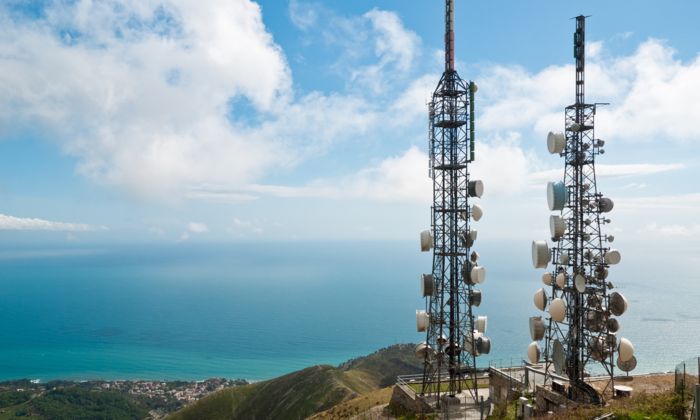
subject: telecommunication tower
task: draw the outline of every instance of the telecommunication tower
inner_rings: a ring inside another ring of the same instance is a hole
[[[416,311],[418,332],[426,332],[426,339],[416,347],[416,355],[424,361],[423,378],[420,394],[434,396],[439,405],[444,398],[452,398],[464,391],[468,391],[476,402],[478,395],[476,372],[476,357],[490,352],[490,340],[484,335],[488,319],[484,316],[475,317],[474,310],[481,303],[481,291],[474,288],[485,280],[485,268],[479,264],[479,256],[472,248],[478,233],[470,224],[482,218],[482,209],[476,204],[470,204],[470,200],[481,197],[483,193],[483,182],[470,179],[469,165],[475,158],[474,135],[474,95],[477,90],[476,83],[463,81],[455,70],[454,31],[454,0],[446,0],[445,19],[445,69],[429,104],[429,173],[433,182],[432,229],[421,232],[421,250],[427,252],[433,250],[433,273],[420,276],[422,294],[426,299],[426,309]]]
[[[604,152],[604,141],[596,138],[594,132],[594,120],[597,104],[586,104],[585,99],[585,16],[577,16],[574,35],[575,81],[576,103],[565,108],[565,133],[548,133],[547,144],[549,152],[564,158],[564,181],[548,182],[547,199],[550,210],[557,213],[550,216],[552,250],[546,241],[532,241],[532,256],[534,268],[546,268],[551,261],[553,266],[541,277],[545,287],[538,290],[534,297],[534,304],[539,310],[549,312],[546,318],[539,316],[530,318],[530,331],[533,341],[528,348],[528,358],[532,364],[539,364],[543,352],[537,342],[544,340],[543,364],[546,384],[551,385],[553,380],[568,379],[567,396],[574,401],[597,404],[613,391],[615,363],[623,371],[631,371],[636,365],[633,345],[628,339],[616,337],[619,326],[617,318],[627,310],[628,302],[622,294],[612,291],[613,285],[608,278],[608,269],[621,261],[620,252],[610,246],[615,237],[603,233],[603,227],[611,221],[606,216],[613,208],[613,201],[599,192],[596,178],[595,159]],[[585,380],[593,373],[609,377],[606,388],[600,394]]]

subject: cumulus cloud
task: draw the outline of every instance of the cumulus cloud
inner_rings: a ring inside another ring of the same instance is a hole
[[[67,153],[79,158],[79,172],[98,182],[125,188],[148,197],[178,197],[232,202],[253,200],[264,193],[285,196],[360,197],[375,200],[425,201],[430,188],[425,150],[409,146],[424,138],[426,119],[425,103],[440,75],[416,73],[416,60],[422,55],[420,38],[393,12],[375,9],[356,17],[325,16],[329,11],[295,0],[288,5],[291,20],[300,30],[314,27],[341,51],[337,64],[347,68],[345,75],[352,85],[346,92],[297,94],[285,56],[263,24],[260,6],[249,0],[213,0],[206,8],[191,0],[102,1],[47,2],[41,18],[19,18],[0,5],[0,136],[10,131],[37,130],[59,143]],[[532,130],[539,135],[562,125],[561,107],[572,100],[574,71],[571,65],[549,66],[535,73],[518,66],[485,65],[474,76],[481,88],[477,97],[477,157],[472,174],[485,180],[488,194],[510,194],[526,187],[529,179],[545,176],[533,153],[522,144]],[[650,140],[690,141],[695,138],[693,122],[700,117],[700,102],[692,95],[700,89],[700,61],[680,62],[670,47],[657,40],[647,40],[630,56],[614,57],[605,53],[604,42],[589,42],[587,76],[591,80],[589,98],[613,102],[598,125],[605,137],[638,140],[644,132]],[[339,143],[365,137],[375,140],[386,137],[387,124],[391,129],[410,127],[413,138],[383,150],[383,160],[340,176],[313,180],[298,186],[264,185],[265,175],[274,170],[290,170],[333,149]],[[600,165],[599,175],[624,176],[679,169],[674,165]],[[399,97],[380,95],[389,82]]]
[[[328,145],[361,135],[375,117],[363,98],[313,92],[297,97],[292,91],[291,75],[284,54],[263,25],[260,6],[249,0],[214,0],[203,8],[198,2],[186,0],[107,1],[47,2],[41,18],[21,18],[0,5],[0,133],[35,131],[59,143],[66,152],[79,158],[79,172],[100,183],[117,186],[153,198],[181,197],[202,184],[245,185],[259,179],[274,168],[292,168],[309,157],[327,151]]]
[[[191,222],[187,225],[187,229],[189,232],[196,233],[205,233],[209,231],[209,229],[207,225],[203,223],[195,222]]]
[[[209,228],[206,224],[198,222],[189,222],[185,228],[185,231],[181,235],[179,240],[182,242],[187,241],[193,235],[197,235],[209,232]]]
[[[665,141],[682,142],[700,140],[694,122],[700,119],[700,104],[696,92],[700,91],[700,56],[688,62],[683,62],[675,57],[676,52],[662,41],[653,38],[641,43],[634,53],[628,56],[614,56],[602,53],[605,44],[600,41],[589,43],[589,59],[586,65],[587,97],[590,102],[611,102],[597,122],[597,128],[604,137],[637,142]],[[481,127],[486,130],[504,130],[533,129],[539,136],[563,125],[562,106],[573,102],[574,80],[574,65],[552,65],[534,73],[517,66],[492,65],[485,67],[478,78],[485,106],[479,121]]]
[[[96,231],[98,228],[85,224],[75,223],[71,223],[52,221],[36,218],[24,218],[1,214],[0,215],[0,230],[42,231],[57,231],[80,232]],[[103,229],[107,228],[99,228]]]

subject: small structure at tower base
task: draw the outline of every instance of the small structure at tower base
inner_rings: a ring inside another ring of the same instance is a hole
[[[489,394],[489,369],[483,369],[476,375],[477,385],[480,389],[478,402],[474,400],[470,387],[466,387],[460,392],[451,395],[447,393],[435,394],[421,394],[423,374],[398,376],[390,402],[390,407],[395,414],[412,415],[436,415],[440,418],[471,419],[485,419],[492,411],[492,406]],[[471,381],[472,375],[465,375],[464,381]]]

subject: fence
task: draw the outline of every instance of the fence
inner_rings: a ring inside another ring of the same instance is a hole
[[[421,395],[423,386],[423,375],[403,375],[397,377],[396,386],[402,390],[405,395],[416,403],[411,405],[416,408],[423,407],[415,412],[430,413],[441,419],[454,419],[481,420],[486,418],[491,412],[491,401],[488,395],[489,376],[486,370],[482,370],[481,374],[476,377],[476,385],[479,390],[479,399],[475,401],[466,390],[472,386],[470,377],[464,376],[464,392],[451,401],[442,399],[447,397],[446,384],[449,379],[448,375],[441,375],[440,380],[428,384],[431,394]],[[432,394],[439,388],[441,392],[441,403],[437,404],[436,394]]]
[[[689,407],[690,414],[689,418],[695,420],[700,419],[700,402],[697,395],[700,394],[700,357],[696,357],[684,361],[678,364],[675,369],[675,390],[681,397],[685,407]]]

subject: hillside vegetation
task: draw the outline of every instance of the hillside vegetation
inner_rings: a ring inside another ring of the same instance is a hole
[[[170,416],[169,420],[222,419],[269,419],[273,418],[302,419],[317,413],[331,409],[339,404],[373,392],[394,382],[396,375],[418,373],[422,367],[413,355],[414,344],[407,345],[395,345],[378,351],[370,355],[351,360],[337,367],[325,365],[311,367],[274,379],[249,385],[222,390],[191,405]]]

